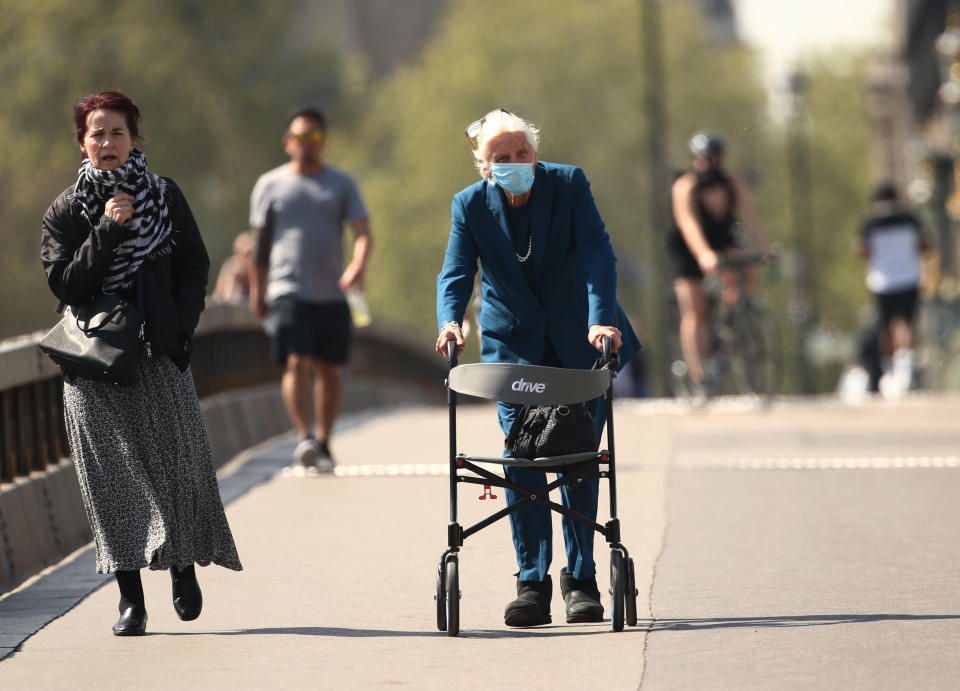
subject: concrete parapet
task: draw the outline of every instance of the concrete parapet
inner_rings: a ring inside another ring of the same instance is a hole
[[[73,464],[68,458],[45,472],[5,485],[0,491],[0,593],[6,592],[43,568],[57,561],[89,541],[91,537]],[[291,426],[283,402],[279,382],[230,391],[203,398],[201,408],[206,422],[215,464],[218,468],[245,449],[289,430]],[[346,413],[411,404],[442,404],[444,393],[440,369],[431,378],[423,375],[434,364],[425,358],[421,363],[407,363],[405,372],[398,361],[392,365],[399,370],[393,377],[375,376],[368,367],[358,374],[349,369],[343,373],[344,393],[342,411]]]
[[[218,394],[204,399],[201,404],[210,439],[215,465],[219,467],[246,448],[284,432],[291,427],[284,409],[279,384],[271,384]]]
[[[65,461],[45,471],[7,485],[0,493],[0,592],[7,590],[44,568],[56,562],[90,539],[90,534],[75,473],[71,461]]]

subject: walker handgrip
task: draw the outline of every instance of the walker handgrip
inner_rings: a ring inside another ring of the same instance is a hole
[[[612,345],[612,339],[608,336],[602,336],[602,350],[603,354],[602,359],[605,364],[610,362],[611,357]]]
[[[451,368],[457,366],[457,345],[456,340],[449,340],[446,342],[447,358]]]

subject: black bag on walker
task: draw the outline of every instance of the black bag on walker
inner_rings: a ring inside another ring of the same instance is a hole
[[[512,457],[534,459],[538,457],[555,456],[593,451],[597,449],[597,443],[593,418],[583,402],[551,406],[524,406],[515,420],[505,441],[505,447]]]

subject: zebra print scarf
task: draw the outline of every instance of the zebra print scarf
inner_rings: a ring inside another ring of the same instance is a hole
[[[91,228],[98,226],[104,211],[106,201],[118,193],[127,193],[134,197],[134,215],[125,225],[129,233],[115,250],[113,260],[102,282],[102,292],[111,293],[132,286],[135,274],[144,260],[164,244],[173,229],[165,197],[165,184],[160,177],[148,171],[145,155],[138,149],[134,149],[124,164],[111,171],[100,170],[93,167],[89,159],[85,158],[79,170],[74,193]]]

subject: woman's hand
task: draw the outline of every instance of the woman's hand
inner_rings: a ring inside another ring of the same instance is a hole
[[[446,345],[448,341],[455,341],[457,345],[457,354],[461,353],[464,349],[465,343],[461,329],[456,322],[448,322],[443,325],[436,343],[436,351],[443,357],[447,357],[447,347]]]
[[[599,325],[593,325],[589,328],[588,335],[588,340],[592,346],[596,348],[598,351],[603,352],[602,339],[605,335],[611,339],[611,348],[613,353],[618,352],[622,344],[622,334],[616,327]]]
[[[104,215],[109,217],[118,223],[123,224],[132,219],[134,212],[134,197],[125,193],[119,193],[110,198],[105,205]]]

